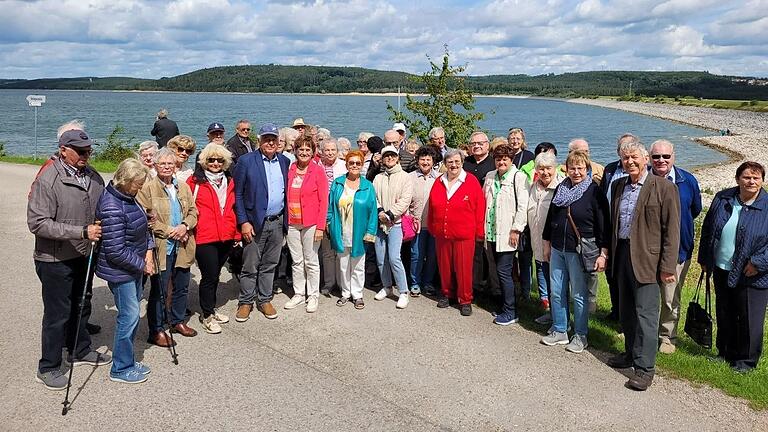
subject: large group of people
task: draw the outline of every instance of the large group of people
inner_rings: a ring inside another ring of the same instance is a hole
[[[43,296],[42,352],[36,378],[52,391],[67,386],[60,352],[66,346],[69,364],[111,365],[110,380],[127,383],[146,382],[150,366],[135,361],[133,345],[139,322],[139,305],[147,278],[151,282],[147,304],[148,343],[166,348],[176,345],[173,334],[194,338],[198,333],[189,323],[190,267],[199,266],[199,328],[210,335],[220,333],[230,317],[218,310],[217,292],[221,271],[228,261],[240,288],[234,320],[247,322],[254,308],[269,320],[279,316],[272,299],[281,293],[276,279],[289,280],[283,309],[318,312],[320,295],[338,293],[337,305],[364,309],[366,287],[378,302],[394,295],[399,310],[423,294],[434,297],[438,308],[456,307],[462,316],[470,316],[475,295],[498,299],[493,322],[504,327],[520,320],[519,302],[534,298],[543,313],[535,322],[551,325],[540,341],[578,354],[588,347],[589,316],[594,313],[599,273],[605,272],[611,294],[611,317],[620,322],[626,350],[607,362],[614,368],[634,368],[626,387],[645,391],[653,381],[657,352],[671,353],[676,350],[681,291],[694,251],[694,221],[703,208],[696,177],[675,165],[675,146],[665,139],[654,142],[648,150],[636,135],[624,134],[617,141],[617,160],[604,167],[591,159],[586,139],[571,140],[563,165],[558,164],[556,146],[545,141],[529,151],[522,128],[510,128],[507,136],[490,140],[485,132],[473,132],[466,143],[446,143],[445,129],[434,127],[425,146],[408,137],[405,125],[398,123],[380,136],[361,131],[357,146],[299,118],[285,129],[268,122],[255,131],[248,120],[239,120],[229,141],[222,124],[214,121],[206,131],[208,142],[200,152],[193,137],[179,134],[162,110],[152,133],[158,140],[140,143],[136,159],[123,160],[108,185],[88,163],[93,143],[78,120],[59,128],[59,148],[38,174],[29,193],[28,225],[35,238],[34,260]],[[717,300],[717,349],[720,357],[741,373],[756,367],[761,354],[768,289],[768,196],[763,188],[765,166],[745,161],[735,173],[737,186],[718,193],[704,219],[697,262],[713,278]],[[90,268],[109,285],[118,311],[112,356],[92,350],[89,336],[90,294],[81,308],[79,298],[91,290]]]

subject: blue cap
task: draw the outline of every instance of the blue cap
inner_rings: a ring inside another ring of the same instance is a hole
[[[214,131],[219,131],[224,132],[225,130],[222,124],[217,122],[214,122],[208,126],[207,133],[210,133]]]
[[[262,137],[266,135],[280,136],[279,135],[279,131],[277,127],[277,126],[272,123],[266,123],[260,128],[259,132],[259,136]]]

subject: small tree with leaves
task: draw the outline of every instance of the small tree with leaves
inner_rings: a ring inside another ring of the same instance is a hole
[[[126,132],[124,127],[117,123],[115,127],[106,138],[106,143],[103,147],[99,149],[94,159],[98,161],[105,162],[119,163],[128,158],[135,157],[136,154],[134,150],[133,142],[136,138],[132,137],[126,138],[125,136]]]
[[[391,114],[390,119],[396,122],[401,122],[405,124],[411,135],[416,137],[424,143],[428,142],[428,133],[431,128],[439,126],[444,128],[446,135],[446,142],[448,146],[454,147],[467,142],[472,132],[476,130],[476,123],[484,118],[484,114],[475,112],[473,95],[465,88],[465,78],[459,75],[467,68],[463,66],[450,66],[449,61],[449,53],[446,46],[441,65],[435,63],[427,56],[432,69],[419,77],[408,78],[425,87],[426,98],[416,99],[410,95],[406,95],[405,111],[398,112],[387,100],[387,109]]]

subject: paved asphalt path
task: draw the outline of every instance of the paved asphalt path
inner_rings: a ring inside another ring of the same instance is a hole
[[[754,412],[745,403],[714,390],[659,375],[650,390],[641,394],[624,388],[625,377],[604,364],[605,354],[591,351],[577,355],[539,344],[540,333],[514,325],[507,327],[493,326],[490,314],[477,308],[470,318],[461,317],[456,309],[439,310],[428,298],[414,299],[406,310],[396,310],[394,298],[376,303],[370,290],[365,291],[366,308],[359,312],[349,304],[343,308],[335,307],[335,299],[321,298],[319,312],[309,315],[302,309],[283,311],[286,295],[277,295],[274,302],[280,318],[270,321],[255,312],[247,323],[230,322],[219,335],[204,334],[198,321],[197,269],[190,288],[191,326],[201,331],[194,339],[177,336],[180,365],[172,365],[168,350],[146,344],[146,319],[142,319],[136,340],[136,358],[153,367],[148,382],[136,386],[108,381],[108,368],[77,367],[74,372],[71,410],[65,418],[61,414],[64,393],[48,391],[34,380],[40,349],[41,295],[32,260],[33,237],[28,231],[25,218],[26,197],[37,167],[0,163],[0,251],[2,300],[0,304],[0,345],[2,352],[0,404],[0,429],[4,431],[206,430],[377,431],[446,430],[497,431],[501,430],[658,431],[768,431],[768,412]],[[103,325],[102,333],[94,337],[94,348],[103,351],[111,348],[116,310],[106,283],[95,280],[92,322]],[[238,286],[224,269],[219,298],[222,310],[234,318]]]

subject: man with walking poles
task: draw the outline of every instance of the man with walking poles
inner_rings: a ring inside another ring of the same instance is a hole
[[[101,237],[101,228],[95,220],[96,205],[104,188],[104,182],[101,176],[88,165],[93,143],[83,130],[66,130],[60,135],[58,155],[48,167],[41,171],[33,183],[30,191],[27,212],[28,227],[35,236],[34,260],[36,271],[41,283],[44,309],[42,323],[42,352],[35,379],[51,390],[65,390],[69,384],[66,372],[62,367],[62,348],[66,345],[68,363],[72,366],[83,365],[99,366],[111,363],[111,356],[91,350],[91,338],[86,330],[91,307],[84,307],[84,292],[91,283],[90,271],[94,268],[89,261],[93,259],[94,245]]]

